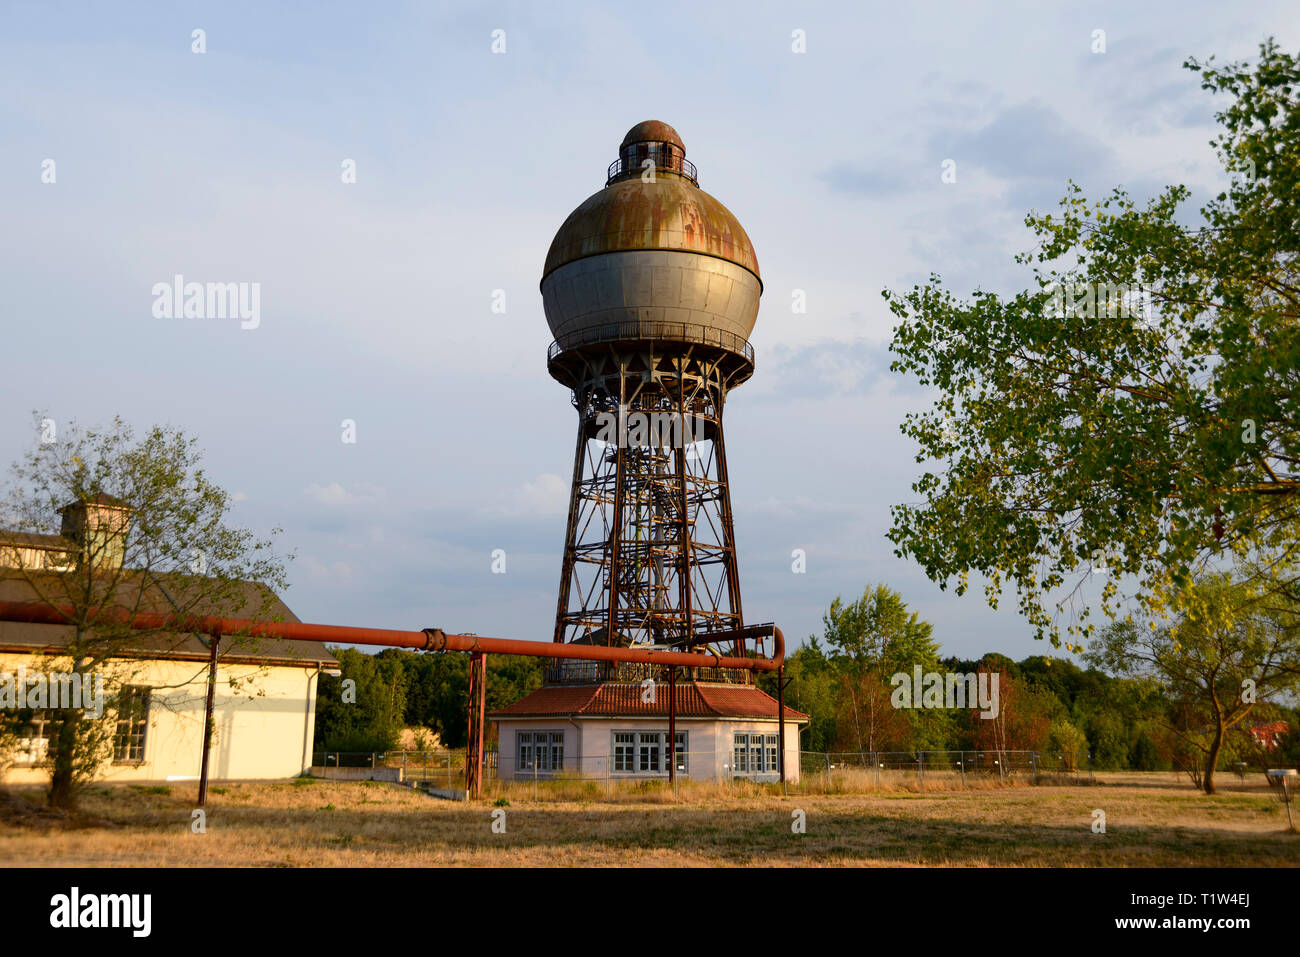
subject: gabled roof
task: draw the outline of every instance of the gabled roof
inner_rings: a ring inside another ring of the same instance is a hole
[[[668,690],[666,684],[659,684],[653,702],[643,702],[643,689],[640,684],[605,683],[579,686],[556,685],[540,688],[511,705],[490,714],[493,719],[520,717],[564,715],[635,717],[668,717]],[[691,683],[679,683],[676,688],[676,716],[684,717],[778,718],[778,702],[760,689],[750,686]],[[786,706],[785,718],[805,722],[810,716]]]
[[[200,577],[176,574],[151,576],[147,583],[141,573],[126,571],[115,594],[117,604],[143,611],[168,613],[176,610],[175,601],[188,613],[298,622],[298,618],[267,586],[254,582],[234,582],[233,595],[224,608],[192,599]],[[222,638],[220,653],[222,660],[264,664],[337,666],[337,660],[319,642],[239,636]],[[122,641],[120,648],[122,656],[180,660],[205,660],[210,656],[206,637],[172,632],[142,632]],[[0,652],[58,654],[74,637],[73,627],[0,620]],[[23,574],[7,569],[0,569],[0,601],[30,602],[47,600],[57,605],[71,603],[58,597],[66,592],[59,578],[68,573],[44,572]]]

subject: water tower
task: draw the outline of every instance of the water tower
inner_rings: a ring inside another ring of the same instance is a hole
[[[664,122],[637,123],[624,137],[603,188],[585,200],[566,219],[550,244],[540,284],[546,317],[554,339],[548,353],[549,374],[571,391],[578,424],[554,641],[621,646],[678,647],[698,642],[700,635],[737,631],[744,626],[722,416],[729,393],[754,373],[754,354],[747,339],[756,320],[762,284],[754,248],[738,220],[723,204],[702,189],[679,134]],[[744,637],[728,639],[719,651],[744,654]]]
[[[540,286],[553,341],[547,355],[550,374],[570,391],[579,419],[553,642],[644,650],[645,657],[622,661],[554,659],[542,687],[491,715],[499,730],[498,774],[504,778],[570,773],[605,778],[675,777],[798,780],[799,727],[810,720],[755,685],[751,671],[711,666],[663,666],[656,653],[691,650],[735,657],[774,654],[775,628],[744,624],[722,419],[727,397],[754,372],[754,353],[747,340],[757,316],[762,285],[754,249],[735,215],[700,187],[681,138],[669,125],[651,120],[629,130],[602,188],[568,215],[549,247]]]

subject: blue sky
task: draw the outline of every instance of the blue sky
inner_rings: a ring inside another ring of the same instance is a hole
[[[1032,244],[1023,215],[1056,204],[1069,177],[1094,196],[1122,183],[1139,196],[1181,181],[1201,200],[1226,182],[1212,154],[1213,102],[1181,64],[1186,57],[1250,58],[1268,34],[1293,51],[1300,42],[1300,8],[1293,3],[899,4],[79,4],[0,3],[0,308],[8,354],[0,384],[0,461],[13,461],[33,440],[31,410],[92,424],[120,414],[141,428],[162,421],[200,437],[210,475],[238,496],[234,519],[262,531],[282,526],[281,548],[295,553],[286,600],[302,620],[546,639],[552,627],[575,418],[566,393],[544,371],[548,335],[537,286],[548,243],[567,213],[600,186],[626,129],[651,117],[676,126],[705,187],[741,218],[757,250],[766,288],[756,330],[757,375],[728,402],[728,445],[745,611],[799,639],[817,630],[828,602],[886,581],[932,624],[946,654],[1046,653],[1014,610],[942,591],[886,542],[890,505],[908,500],[920,466],[897,424],[927,396],[888,372],[891,318],[879,293],[939,273],[953,290],[1015,290],[1029,278],[1012,257]],[[155,319],[151,287],[179,273],[192,280],[261,283],[261,324],[244,330],[236,319]],[[492,550],[506,550],[507,574],[491,574]],[[794,548],[807,550],[807,573],[790,572]],[[341,442],[341,420],[356,420],[357,443]],[[806,291],[807,313],[791,312],[793,290]],[[943,160],[956,161],[957,182],[941,183]],[[192,30],[205,30],[206,53],[192,53]],[[341,163],[355,161],[356,183],[342,183]],[[805,31],[806,53],[792,52],[792,31]],[[56,182],[41,182],[44,160],[55,160]],[[1105,30],[1106,52],[1090,52],[1096,29]],[[491,52],[493,30],[504,30],[505,53]],[[505,290],[506,313],[491,311],[496,289]]]

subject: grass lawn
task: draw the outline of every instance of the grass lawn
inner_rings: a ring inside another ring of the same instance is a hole
[[[440,801],[400,785],[310,780],[220,785],[210,792],[206,834],[191,833],[194,784],[165,787],[94,786],[84,795],[79,813],[72,817],[43,811],[39,789],[16,789],[0,800],[0,866],[531,866],[957,865],[962,866],[1300,866],[1300,835],[1287,832],[1286,811],[1264,786],[1240,784],[1224,774],[1223,793],[1208,798],[1167,774],[1099,774],[1095,786],[1015,786],[917,791],[903,788],[866,793],[775,794],[716,787],[682,788],[677,798],[657,790],[619,796],[572,797],[562,790],[537,803],[522,788],[510,788],[504,833],[492,833],[492,801],[468,804]],[[791,833],[795,810],[806,814],[806,834]],[[1106,833],[1093,833],[1094,809],[1105,811]]]

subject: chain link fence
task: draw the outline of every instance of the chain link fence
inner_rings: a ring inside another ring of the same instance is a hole
[[[501,757],[496,750],[484,751],[483,787],[485,796],[563,800],[679,792],[788,793],[845,793],[884,790],[940,790],[1013,784],[1092,783],[1091,756],[1026,751],[920,751],[798,752],[798,766],[787,769],[787,782],[782,786],[776,747],[725,751],[675,751],[676,775],[669,781],[667,749],[639,747],[611,754],[579,758],[543,747],[516,757]],[[462,749],[373,752],[318,751],[314,753],[312,774],[328,778],[386,780],[438,791],[459,792],[465,788],[466,752]]]
[[[1050,778],[1054,783],[1079,781],[1081,775],[1092,781],[1091,763],[1066,754],[1011,750],[1001,751],[924,751],[801,752],[798,789],[802,791],[850,791],[900,788],[939,789],[1011,783],[1041,784]]]

